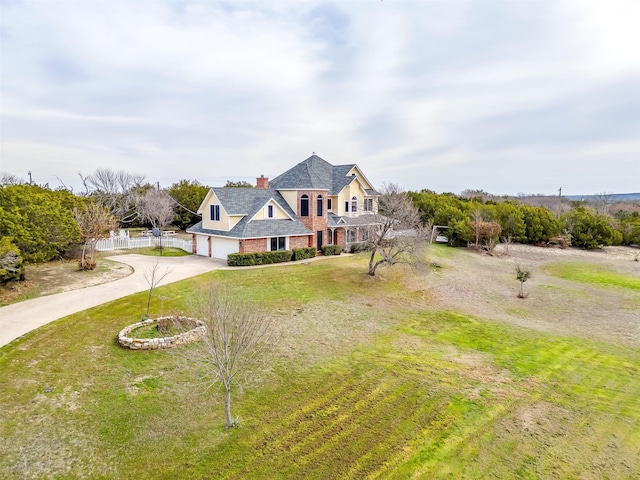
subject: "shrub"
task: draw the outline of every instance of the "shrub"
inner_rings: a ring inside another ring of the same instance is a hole
[[[24,272],[24,268],[23,259],[20,251],[17,246],[13,243],[9,237],[2,237],[0,240],[0,283],[4,283],[9,281],[23,278]]]
[[[350,250],[351,253],[358,253],[363,252],[370,251],[370,245],[366,243],[356,243],[351,245]]]
[[[306,247],[300,248],[293,249],[292,254],[292,260],[294,261],[306,259],[310,258],[314,258],[316,255],[316,249],[313,247]]]
[[[93,259],[91,259],[87,257],[83,258],[85,259],[79,259],[77,260],[79,269],[81,271],[88,271],[93,270],[97,267],[97,262]]]
[[[287,262],[292,260],[292,252],[288,250],[277,251],[261,252],[241,254],[242,253],[234,253],[227,256],[227,264],[230,266],[244,266],[261,265]]]
[[[342,247],[339,245],[324,245],[321,247],[322,255],[326,256],[331,255],[340,255],[342,251]]]

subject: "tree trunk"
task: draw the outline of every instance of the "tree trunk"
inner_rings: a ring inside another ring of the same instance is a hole
[[[374,248],[371,253],[369,264],[368,275],[371,276],[375,276],[375,271],[374,260],[376,252]]]
[[[229,428],[233,427],[233,423],[231,415],[231,390],[230,386],[225,386],[226,393],[225,406],[226,423],[226,427]]]
[[[81,258],[81,270],[84,271],[85,269],[85,253],[87,244],[86,240],[83,246]]]

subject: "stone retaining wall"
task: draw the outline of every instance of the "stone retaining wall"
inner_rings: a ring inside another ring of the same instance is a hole
[[[206,332],[206,327],[203,321],[187,317],[162,317],[155,319],[148,319],[125,327],[118,335],[118,342],[122,347],[134,350],[158,350],[171,348],[199,340],[201,336]],[[174,319],[179,322],[184,322],[186,321],[193,322],[197,325],[195,328],[171,337],[153,338],[134,338],[128,336],[132,331],[140,327],[154,323],[166,319]]]

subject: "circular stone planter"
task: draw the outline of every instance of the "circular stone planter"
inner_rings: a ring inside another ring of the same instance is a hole
[[[204,322],[190,317],[172,316],[155,318],[153,319],[148,319],[125,327],[118,335],[118,343],[124,348],[135,350],[156,350],[167,349],[199,340],[201,336],[207,331]],[[191,323],[195,325],[192,329],[174,336],[154,338],[138,338],[130,337],[129,334],[136,329],[153,323],[157,323],[162,320],[170,320],[172,319],[180,323]]]

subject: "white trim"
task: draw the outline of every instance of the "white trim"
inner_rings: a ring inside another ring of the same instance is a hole
[[[274,236],[266,237],[266,251],[282,251],[280,250],[271,250],[271,239],[276,238],[284,237],[285,239],[285,249],[283,250],[289,250],[290,240],[289,241],[289,236],[281,235],[276,235],[278,236]]]
[[[272,202],[277,205],[280,210],[282,210],[289,219],[290,220],[294,220],[294,218],[290,216],[286,209],[282,207],[279,202],[277,202],[272,196],[262,207],[258,209],[254,216],[249,219],[249,222],[256,220],[278,220],[280,219],[276,216],[269,218],[260,219],[256,219],[256,215],[257,216],[261,210],[266,218],[267,216],[267,208],[270,202]],[[261,236],[256,238],[262,238]],[[242,215],[245,216],[247,215]]]

